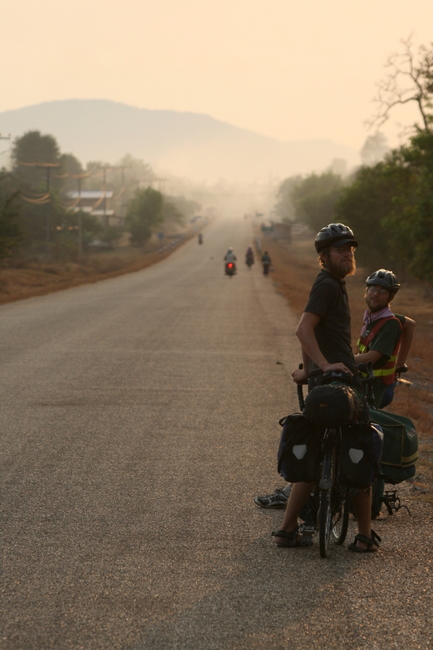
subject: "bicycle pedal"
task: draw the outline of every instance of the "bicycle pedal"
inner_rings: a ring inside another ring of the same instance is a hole
[[[400,498],[398,496],[396,490],[388,490],[390,491],[385,491],[383,496],[381,500],[385,505],[387,509],[389,515],[391,515],[399,510],[405,508],[411,517],[411,513],[407,505],[401,504]]]
[[[299,529],[299,533],[304,537],[312,537],[317,533],[316,528],[314,524],[309,524],[305,523],[301,525]]]

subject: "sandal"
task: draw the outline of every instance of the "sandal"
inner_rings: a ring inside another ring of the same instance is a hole
[[[279,547],[306,547],[312,545],[312,537],[299,537],[299,527],[297,526],[294,531],[288,532],[281,530],[275,531],[271,533],[271,536],[283,538],[288,541],[277,543],[275,544]]]
[[[374,546],[379,547],[379,543],[381,542],[381,538],[374,532],[376,531],[371,530],[371,538],[366,537],[365,535],[357,534],[355,537],[355,541],[348,546],[348,550],[359,553],[377,552],[378,548],[373,548]],[[366,544],[367,548],[361,548],[356,545],[357,540],[365,544]]]

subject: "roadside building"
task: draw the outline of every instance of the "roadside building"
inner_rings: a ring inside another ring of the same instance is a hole
[[[113,226],[117,226],[123,224],[123,219],[115,213],[111,206],[113,198],[113,190],[84,190],[80,192],[76,191],[68,191],[68,199],[74,202],[71,210],[75,212],[82,211],[96,217],[100,220],[104,227]]]

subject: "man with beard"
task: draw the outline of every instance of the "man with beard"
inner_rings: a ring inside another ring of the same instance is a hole
[[[356,268],[354,252],[358,244],[351,229],[343,224],[333,223],[323,228],[316,236],[315,244],[316,250],[319,254],[319,262],[322,268],[312,287],[307,305],[298,325],[296,332],[302,347],[303,369],[295,370],[292,374],[294,381],[298,383],[308,379],[310,390],[319,384],[324,372],[341,371],[349,374],[352,379],[351,387],[362,396],[362,387],[351,345],[350,311],[344,278],[354,273]],[[298,529],[298,517],[313,488],[313,483],[300,482],[293,483],[285,512],[281,529],[273,533],[277,546],[282,547],[306,546],[311,544],[311,538],[300,536]],[[357,514],[358,532],[354,542],[349,545],[349,550],[357,552],[370,552],[378,550],[380,539],[371,528],[371,488],[352,490],[353,503]],[[363,417],[368,420],[368,409],[364,408]],[[315,370],[313,381],[309,376]]]
[[[372,362],[374,375],[373,390],[377,408],[383,408],[390,404],[393,398],[396,381],[396,368],[404,366],[413,338],[415,323],[412,319],[392,312],[390,306],[391,302],[400,288],[397,278],[393,272],[385,269],[379,269],[370,275],[366,281],[365,299],[367,304],[367,308],[364,315],[364,324],[357,344],[358,354],[354,355],[357,363]]]

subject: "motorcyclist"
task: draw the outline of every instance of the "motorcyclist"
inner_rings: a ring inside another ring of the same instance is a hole
[[[226,261],[225,267],[227,270],[227,265],[229,262],[233,263],[234,269],[236,272],[236,264],[237,258],[233,251],[233,247],[229,247],[229,248],[224,258],[225,263]]]
[[[246,263],[249,267],[250,266],[254,263],[254,252],[252,247],[250,246],[249,246],[246,252]]]

